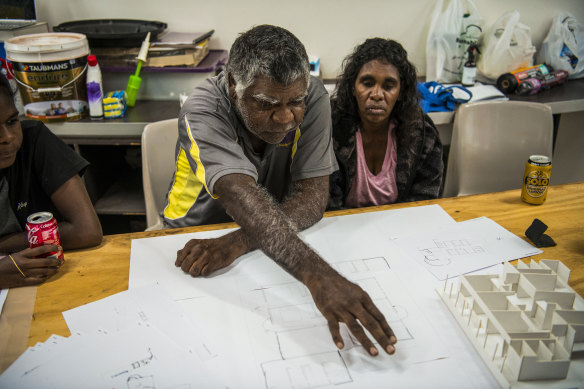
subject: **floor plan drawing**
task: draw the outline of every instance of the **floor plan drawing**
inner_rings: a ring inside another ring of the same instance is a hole
[[[217,355],[212,361],[219,361],[230,372],[221,377],[232,388],[325,388],[348,389],[380,386],[390,381],[394,387],[410,386],[414,383],[419,387],[452,387],[458,382],[471,382],[485,386],[494,381],[463,337],[450,340],[454,322],[433,291],[436,279],[395,244],[395,240],[416,232],[428,233],[441,226],[452,226],[454,222],[443,210],[435,207],[419,207],[405,210],[327,218],[301,233],[301,238],[315,250],[333,268],[366,291],[387,319],[398,339],[394,356],[381,351],[377,357],[371,357],[341,322],[340,328],[345,347],[339,350],[332,340],[328,324],[316,306],[308,289],[271,259],[258,250],[241,257],[228,267],[208,277],[191,277],[174,266],[177,252],[192,238],[211,238],[230,232],[222,230],[132,240],[129,283],[130,290],[154,284],[163,287],[193,323],[197,324],[198,332]],[[469,365],[460,370],[461,362]],[[444,317],[453,322],[444,322]]]
[[[396,239],[395,243],[405,251],[411,257],[416,260],[439,280],[444,280],[448,278],[486,268],[508,260],[522,258],[541,253],[541,251],[488,218],[480,217],[441,228],[424,234]]]
[[[262,284],[257,287],[241,293],[254,295],[247,300],[256,303],[245,317],[248,328],[254,328],[252,339],[264,339],[265,343],[254,352],[261,368],[266,389],[285,388],[315,388],[331,385],[345,385],[356,384],[354,377],[363,374],[362,368],[370,374],[387,374],[387,364],[370,364],[364,369],[362,357],[365,353],[356,339],[352,336],[344,325],[340,328],[346,345],[341,351],[332,342],[326,321],[315,306],[309,293],[305,286],[297,282],[288,282],[279,284]],[[406,356],[404,363],[415,363],[436,359],[439,355],[427,348],[431,338],[416,325],[416,320],[424,320],[419,315],[411,317],[409,313],[415,307],[403,299],[404,293],[398,291],[402,283],[393,276],[388,260],[384,257],[376,257],[336,262],[333,266],[340,273],[366,290],[376,305],[383,313],[398,338],[399,346]],[[265,344],[273,345],[269,351],[265,350]]]
[[[418,249],[423,254],[425,263],[431,266],[446,266],[452,263],[457,257],[464,256],[471,256],[479,254],[486,254],[487,250],[478,242],[473,242],[468,239],[459,239],[441,240],[433,239],[430,246]]]

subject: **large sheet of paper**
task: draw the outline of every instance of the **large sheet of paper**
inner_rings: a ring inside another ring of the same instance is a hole
[[[375,387],[386,381],[398,386],[411,386],[412,382],[435,386],[437,379],[450,384],[459,375],[455,374],[444,380],[444,363],[422,368],[420,363],[430,361],[439,362],[449,355],[449,347],[444,344],[442,336],[419,308],[415,299],[416,291],[411,289],[409,275],[425,271],[401,253],[392,242],[399,237],[456,223],[439,206],[429,206],[393,211],[328,218],[302,234],[304,240],[317,250],[334,268],[367,291],[388,320],[399,339],[395,356],[380,355],[375,358],[369,356],[345,328],[343,332],[346,347],[339,351],[333,343],[326,323],[316,308],[307,289],[260,252],[247,254],[221,273],[208,278],[192,278],[174,266],[176,251],[182,248],[189,239],[214,237],[229,231],[218,231],[133,240],[130,273],[130,289],[151,284],[163,285],[172,297],[190,314],[225,360],[233,380],[228,385],[239,388],[281,388],[341,386],[345,388]],[[414,267],[414,271],[398,272],[394,269]],[[426,371],[426,376],[419,376],[420,371]]]
[[[108,388],[125,389],[129,388],[180,387],[226,388],[226,384],[222,380],[224,365],[203,340],[195,325],[187,320],[179,306],[160,287],[151,286],[126,291],[63,313],[72,335],[67,338],[53,335],[45,342],[30,348],[0,376],[0,387],[13,388]]]

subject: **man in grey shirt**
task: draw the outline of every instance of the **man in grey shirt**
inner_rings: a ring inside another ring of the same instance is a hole
[[[252,250],[259,249],[309,288],[318,308],[327,320],[333,340],[340,349],[344,347],[338,324],[343,322],[371,355],[377,355],[378,351],[366,334],[365,327],[387,353],[394,353],[396,338],[383,315],[363,290],[340,275],[298,237],[297,232],[311,226],[322,218],[328,199],[329,175],[338,168],[332,147],[329,98],[321,82],[309,77],[309,62],[303,45],[293,34],[279,27],[262,25],[241,34],[232,45],[226,70],[222,74],[205,82],[194,90],[185,103],[179,116],[179,139],[177,147],[176,171],[163,214],[166,226],[177,227],[222,222],[234,220],[242,228],[215,239],[192,239],[177,254],[176,266],[193,276],[205,276],[232,263],[235,259]]]
[[[262,142],[258,148],[254,147],[254,135],[249,131],[229,98],[229,86],[224,72],[218,76],[207,79],[198,86],[184,104],[179,115],[179,144],[177,159],[177,172],[167,199],[167,204],[163,212],[165,224],[170,227],[180,227],[227,222],[232,221],[221,205],[212,195],[217,180],[228,174],[243,174],[249,176],[266,189],[278,203],[290,196],[291,182],[329,175],[338,168],[333,150],[330,128],[330,104],[327,92],[319,80],[311,79],[307,92],[301,92],[295,104],[305,104],[304,117],[299,125],[276,134],[285,138],[273,144]],[[194,190],[183,190],[194,180],[201,183]]]

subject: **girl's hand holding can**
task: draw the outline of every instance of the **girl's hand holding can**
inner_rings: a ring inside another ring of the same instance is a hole
[[[25,249],[19,252],[10,254],[0,259],[0,288],[10,288],[15,287],[37,285],[42,283],[55,274],[56,274],[62,263],[57,257],[40,257],[48,253],[62,250],[62,248],[56,245],[44,245],[38,247]]]

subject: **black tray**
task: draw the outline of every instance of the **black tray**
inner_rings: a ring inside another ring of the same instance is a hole
[[[90,47],[140,47],[148,32],[151,32],[150,42],[157,40],[159,34],[166,29],[167,24],[162,22],[130,19],[95,19],[93,20],[83,20],[66,22],[52,28],[56,32],[67,32],[80,33],[86,35]]]

